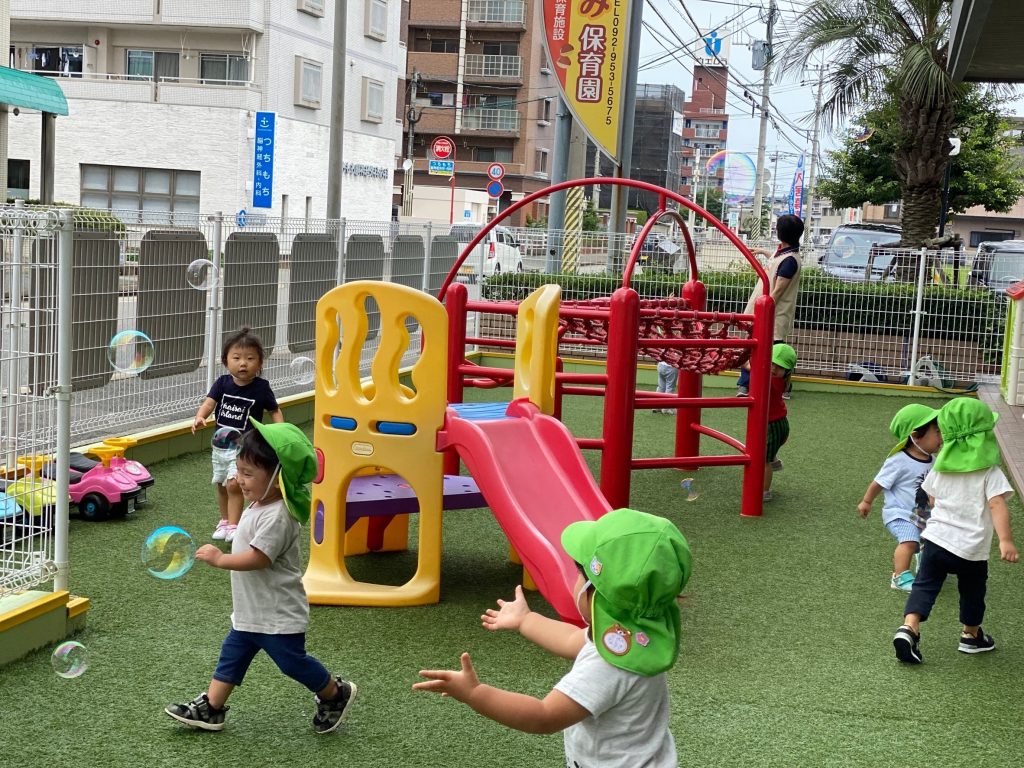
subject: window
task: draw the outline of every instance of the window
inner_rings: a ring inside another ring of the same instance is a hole
[[[473,94],[468,96],[468,105],[472,107],[515,110],[516,101],[512,97],[506,96]]]
[[[176,52],[164,52],[145,50],[127,50],[127,72],[129,79],[152,80],[176,80],[179,76],[179,60],[180,54]]]
[[[547,176],[548,172],[548,159],[549,151],[546,149],[537,149],[535,153],[535,175]]]
[[[969,247],[976,247],[983,242],[996,242],[1014,239],[1014,231],[996,230],[985,230],[981,231],[971,231],[969,237]]]
[[[474,160],[478,162],[497,162],[508,163],[512,162],[512,149],[508,147],[476,147],[474,150]]]
[[[429,92],[428,97],[431,106],[455,107],[455,93]]]
[[[514,42],[484,42],[482,48],[483,55],[498,55],[517,56],[519,52],[519,43]]]
[[[458,53],[459,49],[459,43],[458,39],[450,38],[444,38],[440,39],[433,39],[429,40],[429,52],[436,53]]]
[[[387,38],[388,14],[388,9],[387,0],[365,0],[366,4],[365,9],[365,21],[364,36],[372,38],[384,42]]]
[[[205,83],[220,84],[243,85],[249,82],[249,62],[247,58],[241,55],[230,54],[202,53],[200,57],[200,78]]]
[[[195,171],[82,164],[81,169],[80,202],[83,206],[102,209],[115,209],[122,220],[147,223],[170,223],[183,220],[193,220],[199,211],[200,189],[200,173]]]
[[[322,63],[299,56],[295,56],[294,105],[316,109],[321,107],[322,68]]]
[[[28,53],[30,69],[40,74],[48,76],[81,77],[83,58],[83,46],[34,46]]]
[[[539,102],[539,111],[538,120],[545,122],[550,122],[551,118],[552,107],[553,99],[549,98],[546,98]]]
[[[7,163],[8,173],[8,195],[13,198],[27,199],[29,195],[30,179],[30,161],[26,160],[8,159]]]
[[[379,123],[383,122],[384,100],[384,82],[366,77],[362,77],[362,120]]]
[[[320,18],[324,17],[324,0],[296,0],[296,7],[298,11]]]

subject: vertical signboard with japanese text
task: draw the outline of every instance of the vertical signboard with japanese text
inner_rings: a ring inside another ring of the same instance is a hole
[[[576,119],[600,150],[615,162],[619,162],[623,103],[627,76],[628,18],[629,4],[640,0],[544,0],[545,36],[549,54],[565,100]]]
[[[256,112],[253,189],[252,206],[256,208],[271,208],[273,199],[273,176],[275,141],[275,113],[271,112]]]
[[[798,216],[802,216],[803,197],[805,156],[801,153],[794,175],[790,190],[789,205],[789,213],[794,214]]]

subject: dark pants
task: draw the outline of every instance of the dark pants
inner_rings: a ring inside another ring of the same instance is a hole
[[[305,652],[305,633],[284,634],[278,635],[239,631],[231,629],[223,643],[218,664],[213,676],[216,680],[233,685],[240,685],[253,659],[260,650],[264,650],[284,674],[294,679],[315,693],[326,687],[331,679],[330,672],[317,660]]]
[[[919,569],[905,608],[904,614],[918,614],[925,622],[948,574],[956,574],[960,600],[960,622],[967,626],[980,626],[984,616],[988,566],[988,560],[978,561],[966,560],[930,541],[922,539]]]
[[[748,365],[740,368],[740,371],[737,384],[738,387],[749,388],[750,373]],[[784,340],[773,340],[773,346],[779,344],[785,343]]]

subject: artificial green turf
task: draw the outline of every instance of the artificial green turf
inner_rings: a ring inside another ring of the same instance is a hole
[[[670,674],[675,737],[683,766],[809,766],[1018,765],[1021,740],[1018,682],[1024,669],[1024,628],[1019,609],[1024,569],[992,559],[986,629],[998,638],[998,651],[973,657],[958,653],[956,588],[949,583],[923,633],[924,666],[902,667],[893,658],[891,635],[900,622],[904,595],[888,588],[893,543],[879,521],[880,500],[869,521],[859,520],[855,506],[890,445],[886,426],[903,398],[797,392],[790,404],[792,435],[764,518],[740,519],[738,468],[705,469],[695,474],[699,500],[687,503],[678,483],[687,473],[665,470],[633,473],[633,506],[672,518],[689,538],[696,561],[683,602],[684,635],[679,661]],[[125,521],[92,524],[71,521],[71,581],[74,591],[92,598],[88,629],[76,637],[90,649],[90,668],[80,679],[62,680],[52,673],[47,649],[0,670],[0,766],[157,766],[555,766],[562,765],[561,736],[530,736],[502,728],[451,700],[409,690],[419,668],[456,665],[459,652],[470,650],[483,681],[540,696],[547,692],[569,663],[547,656],[516,635],[484,632],[477,617],[498,597],[510,595],[520,572],[505,561],[506,550],[497,525],[486,511],[452,512],[446,518],[441,604],[407,609],[313,607],[307,647],[334,671],[359,683],[359,699],[340,733],[322,738],[311,731],[312,699],[261,656],[232,700],[227,729],[219,734],[188,731],[161,713],[165,703],[187,700],[205,688],[231,611],[228,574],[199,564],[178,582],[158,582],[140,568],[139,549],[147,533],[165,523],[183,525],[203,543],[216,521],[206,454],[154,465],[152,505]],[[648,456],[670,449],[672,418],[639,411],[636,443]],[[565,421],[580,434],[596,434],[600,401],[576,398],[569,402]],[[377,569],[393,581],[414,566],[409,553],[364,557],[360,574]],[[707,423],[738,433],[739,416],[709,411]]]

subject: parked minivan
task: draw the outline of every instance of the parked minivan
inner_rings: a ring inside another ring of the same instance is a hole
[[[986,287],[993,291],[1001,292],[1014,283],[1024,279],[1024,240],[1006,240],[979,243],[971,268],[969,279],[970,285]]]
[[[901,240],[901,229],[895,226],[876,224],[845,224],[840,226],[833,232],[820,262],[824,274],[843,280],[868,280],[875,281],[884,279],[892,260],[892,252],[881,250]]]
[[[497,226],[489,231],[488,235],[477,247],[476,251],[468,256],[459,271],[460,275],[469,278],[472,283],[481,267],[485,277],[504,272],[522,272],[524,268],[521,250],[514,234],[509,228]],[[450,233],[463,247],[474,239],[483,227],[479,225],[460,224],[451,227]]]

